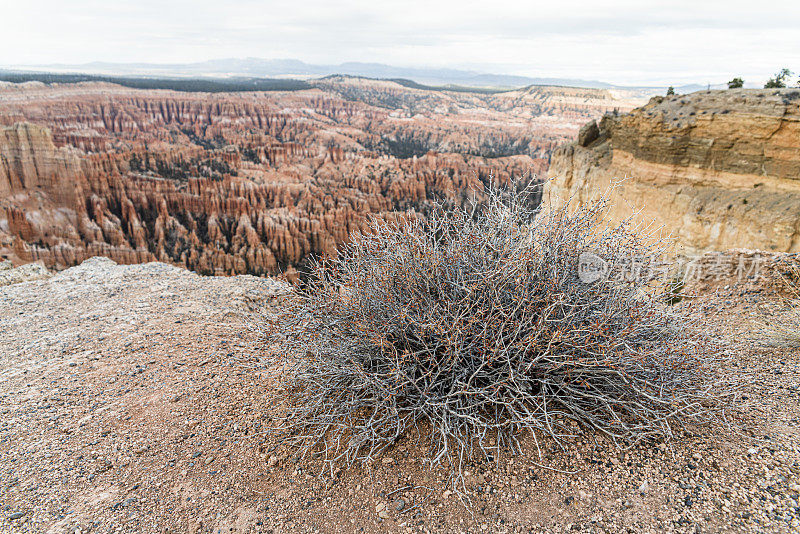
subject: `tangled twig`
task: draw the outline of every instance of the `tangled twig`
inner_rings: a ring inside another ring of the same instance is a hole
[[[518,449],[522,430],[560,442],[574,432],[573,421],[618,443],[672,436],[674,425],[713,420],[731,393],[718,372],[725,357],[721,345],[707,334],[700,319],[679,313],[664,304],[668,297],[665,286],[648,273],[623,273],[631,258],[644,262],[658,258],[663,250],[629,221],[614,227],[602,226],[606,202],[603,198],[571,212],[568,207],[543,213],[529,209],[523,193],[506,196],[491,191],[487,201],[470,209],[434,210],[423,220],[373,221],[370,231],[355,235],[337,257],[316,263],[308,287],[288,300],[286,311],[276,320],[274,360],[282,369],[282,387],[271,395],[284,409],[283,427],[288,441],[331,462],[372,461],[410,431],[425,428],[432,463],[447,463],[456,480],[474,452],[487,456],[502,444]],[[579,273],[584,254],[603,259],[607,274],[589,282]]]

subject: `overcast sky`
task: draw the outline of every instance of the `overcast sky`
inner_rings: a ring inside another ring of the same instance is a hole
[[[433,0],[373,1],[331,0],[257,1],[243,0],[0,0],[0,66],[102,61],[171,63],[235,57],[288,58],[327,64],[354,61],[378,62],[395,65],[465,68],[494,73],[593,79],[621,84],[721,83],[739,74],[749,82],[760,83],[783,66],[800,72],[800,1],[678,0],[503,1]]]

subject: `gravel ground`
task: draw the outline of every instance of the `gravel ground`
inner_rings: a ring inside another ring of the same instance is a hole
[[[51,276],[51,274],[42,263],[31,263],[14,268],[10,260],[0,261],[0,286],[9,285],[31,280],[36,280],[45,279]]]
[[[413,441],[403,441],[374,465],[352,467],[319,475],[315,465],[276,445],[262,393],[271,381],[259,362],[258,337],[248,326],[275,305],[273,298],[287,289],[276,281],[246,276],[226,278],[203,277],[160,263],[120,267],[107,259],[94,258],[48,279],[0,286],[0,532],[401,532],[791,532],[800,530],[800,467],[798,350],[743,349],[736,368],[750,378],[735,428],[689,429],[671,444],[646,444],[624,452],[590,436],[577,437],[567,451],[546,448],[543,463],[567,473],[537,467],[531,444],[524,455],[468,467],[469,508],[444,486],[444,472],[424,464]],[[737,335],[752,327],[746,315],[763,304],[780,320],[780,306],[763,302],[764,295],[749,293],[744,310],[732,292],[723,315],[709,322]]]

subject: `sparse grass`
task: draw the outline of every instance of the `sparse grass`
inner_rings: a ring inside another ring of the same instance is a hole
[[[601,433],[619,444],[672,436],[674,426],[713,420],[730,394],[717,375],[724,359],[722,346],[703,330],[702,323],[665,305],[670,290],[648,277],[617,277],[619,268],[632,257],[645,261],[661,253],[626,223],[609,229],[601,225],[606,203],[603,199],[571,213],[566,208],[539,214],[528,208],[523,195],[491,193],[487,203],[468,210],[436,210],[425,219],[394,222],[373,221],[370,233],[358,234],[335,258],[315,264],[308,287],[295,296],[277,323],[274,358],[282,367],[282,387],[270,394],[284,409],[285,441],[330,462],[372,461],[403,436],[421,429],[433,463],[447,464],[456,479],[473,454],[488,455],[494,444],[517,450],[521,435],[548,436],[558,442],[575,432],[572,424]],[[601,257],[611,266],[611,275],[588,284],[579,277],[580,256],[587,251]]]

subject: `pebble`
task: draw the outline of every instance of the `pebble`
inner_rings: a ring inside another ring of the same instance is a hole
[[[398,528],[406,528],[405,520],[415,532],[423,519],[433,521],[425,527],[432,531],[519,531],[521,524],[513,515],[536,503],[540,489],[546,498],[548,491],[557,491],[559,496],[575,495],[564,502],[573,502],[571,513],[582,516],[572,527],[577,531],[622,532],[627,527],[632,531],[709,531],[713,524],[726,531],[799,532],[797,518],[800,514],[797,504],[800,483],[797,456],[797,442],[781,434],[765,441],[764,431],[754,436],[760,444],[733,442],[729,455],[712,443],[694,440],[695,448],[686,449],[681,442],[651,448],[643,447],[644,455],[636,447],[628,456],[618,455],[613,448],[606,452],[581,451],[577,467],[590,460],[596,467],[588,466],[587,470],[594,478],[582,476],[566,477],[528,468],[523,459],[516,458],[508,471],[495,471],[492,466],[471,466],[465,477],[470,477],[470,486],[479,486],[474,524],[461,524],[459,529],[450,522],[461,520],[461,504],[452,491],[446,491],[435,470],[419,469],[413,479],[414,470],[395,468],[406,455],[400,448],[397,458],[381,457],[382,471],[389,475],[379,480],[378,492],[385,491],[372,516],[374,530],[387,530],[392,521],[398,521]],[[94,490],[99,492],[131,475],[124,467],[129,461],[138,468],[136,461],[128,456],[147,453],[153,457],[152,465],[168,465],[161,479],[166,483],[161,493],[151,493],[151,486],[144,482],[135,502],[124,498],[134,490],[108,501],[119,507],[97,515],[105,522],[124,516],[136,517],[140,506],[155,515],[164,513],[157,503],[173,485],[195,483],[194,477],[181,482],[179,474],[186,478],[187,470],[176,471],[196,460],[186,459],[205,456],[203,464],[214,463],[218,453],[222,464],[231,461],[230,471],[238,474],[237,457],[226,454],[230,448],[205,447],[197,441],[209,439],[204,433],[207,420],[194,410],[194,403],[186,401],[183,405],[169,405],[175,424],[181,426],[186,419],[199,418],[202,424],[187,424],[186,435],[180,438],[185,448],[165,451],[163,444],[155,445],[152,440],[149,450],[141,444],[151,438],[148,434],[127,436],[125,425],[114,426],[116,419],[104,418],[102,411],[94,416],[93,423],[76,432],[91,440],[86,450],[75,451],[83,455],[82,459],[75,458],[75,481],[81,492],[92,478],[97,484]],[[298,469],[296,480],[288,480],[297,493],[286,490],[285,502],[260,512],[265,523],[274,519],[277,524],[262,529],[272,528],[277,532],[314,530],[295,515],[293,519],[276,519],[280,514],[314,514],[337,513],[341,506],[353,505],[353,512],[342,511],[341,521],[355,525],[364,518],[356,506],[368,499],[375,486],[359,475],[342,474],[337,487],[349,490],[353,499],[340,501],[335,489],[327,496],[318,495],[318,481]],[[228,471],[219,474],[204,468],[195,475],[205,477],[209,472],[220,484],[219,491],[210,495],[192,494],[191,502],[184,513],[196,514],[208,531],[222,519],[213,517],[224,507],[234,503],[237,486],[225,486],[234,478]],[[289,476],[293,461],[290,455],[279,458],[265,447],[252,449],[253,470],[265,472],[265,478]],[[6,521],[6,528],[20,531],[29,520],[38,530],[40,514],[33,515],[34,502],[6,502],[0,522]],[[424,484],[432,488],[429,501],[439,501],[430,507],[424,493],[418,511],[408,493],[394,493],[385,497],[390,488]],[[524,523],[533,532],[556,531],[565,525],[550,527]],[[42,494],[23,482],[19,496]],[[108,474],[95,476],[91,471],[103,472],[108,461],[120,466]],[[6,477],[0,472],[0,492],[9,487],[8,475],[15,474],[9,469]],[[43,398],[42,415],[48,417],[53,398]],[[48,450],[41,456],[51,463],[55,462],[57,451]],[[128,392],[129,378],[120,375],[121,391]],[[8,458],[17,475],[22,474],[17,458]],[[561,478],[562,486],[546,481],[551,477]],[[108,530],[96,525],[86,529],[92,532]],[[311,509],[307,511],[306,502],[318,496]],[[62,449],[75,442],[56,441]],[[202,456],[189,449],[192,445],[202,449]],[[64,440],[60,429],[54,428],[57,439]],[[785,420],[790,422],[796,413],[788,412]],[[412,452],[408,461],[409,466],[417,460]],[[636,517],[641,525],[632,526],[631,517]],[[224,432],[230,433],[230,423],[224,422]],[[698,467],[687,471],[687,461]],[[593,494],[597,492],[599,503],[592,502]],[[126,532],[135,530],[134,525],[126,525]],[[619,467],[608,468],[609,460]],[[108,380],[102,379],[101,386],[107,387]],[[197,436],[189,438],[189,432],[198,432]],[[675,454],[661,454],[674,448]],[[792,394],[790,401],[795,402],[797,394]],[[265,470],[265,463],[276,470]],[[120,445],[119,452],[109,447]],[[646,498],[636,494],[646,491]],[[375,522],[385,521],[381,528]],[[219,502],[230,497],[232,502]],[[3,412],[3,419],[12,413]],[[589,521],[599,523],[590,527]],[[258,477],[260,488],[264,482]]]
[[[390,517],[387,507],[387,504],[384,502],[380,502],[376,507],[376,511],[378,516],[382,519],[389,519]]]

